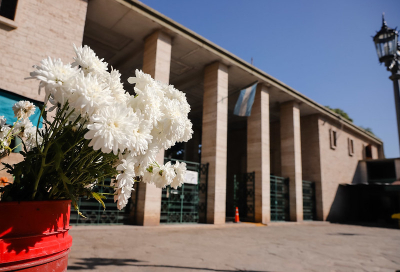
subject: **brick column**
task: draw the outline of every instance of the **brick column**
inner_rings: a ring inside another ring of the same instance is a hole
[[[255,172],[255,222],[268,223],[270,220],[270,148],[269,95],[268,89],[264,85],[260,84],[257,87],[255,98],[251,113],[247,121],[247,172]]]
[[[289,178],[290,216],[291,221],[303,221],[303,210],[302,187],[302,165],[301,158],[300,113],[299,107],[297,103],[292,101],[281,104],[280,109],[280,120],[281,128],[280,126],[281,142],[281,176]]]
[[[203,116],[202,127],[202,142],[201,163],[209,163],[207,202],[207,223],[218,224],[225,224],[226,188],[227,133],[228,87],[228,69],[224,64],[217,62],[206,66],[204,74]]]
[[[171,37],[160,31],[156,31],[145,39],[144,55],[143,60],[143,72],[150,74],[154,79],[168,84],[169,80],[171,59]],[[155,185],[149,184],[139,183],[138,190],[138,194],[136,214],[136,221],[138,225],[149,226],[159,225],[160,221],[161,203],[161,189],[155,187]],[[155,159],[159,162],[163,164],[164,160],[164,151],[162,148]]]

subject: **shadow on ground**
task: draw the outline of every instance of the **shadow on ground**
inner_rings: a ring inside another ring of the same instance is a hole
[[[349,236],[356,236],[361,235],[363,234],[349,233],[330,233],[327,235],[334,235]]]
[[[95,270],[101,266],[120,266],[143,267],[166,268],[181,269],[189,270],[187,269],[196,270],[210,271],[223,272],[243,271],[254,272],[269,272],[267,271],[245,270],[236,269],[232,270],[220,269],[205,268],[197,267],[177,266],[169,265],[161,265],[145,264],[141,261],[134,259],[123,259],[101,258],[81,258],[72,265],[69,265],[67,269],[72,271],[73,270],[79,271],[80,270]]]

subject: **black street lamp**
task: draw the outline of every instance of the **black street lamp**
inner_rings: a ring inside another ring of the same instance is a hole
[[[398,32],[396,29],[392,29],[388,27],[384,18],[384,13],[382,16],[382,27],[373,38],[380,63],[385,63],[387,70],[391,72],[391,76],[389,78],[393,81],[397,119],[398,130],[399,140],[399,146],[400,144],[400,91],[399,87],[400,81],[400,45],[398,42]]]

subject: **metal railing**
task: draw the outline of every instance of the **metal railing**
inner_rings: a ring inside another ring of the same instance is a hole
[[[208,168],[208,164],[203,165],[199,163],[187,161],[165,158],[165,162],[168,161],[176,162],[177,161],[186,163],[187,170],[197,172],[198,177],[197,180],[197,184],[189,184],[185,183],[181,187],[174,189],[168,186],[162,190],[161,212],[160,217],[160,223],[192,223],[205,222],[206,218],[207,188]]]
[[[303,220],[314,220],[316,219],[316,215],[315,194],[315,182],[307,181],[303,180],[302,183],[303,203]]]
[[[93,191],[100,193],[106,193],[110,195],[105,195],[106,199],[102,199],[106,206],[106,209],[96,200],[92,198],[90,199],[84,198],[82,197],[78,199],[78,204],[79,210],[86,218],[80,216],[72,207],[71,211],[70,224],[73,225],[87,225],[116,224],[123,224],[127,218],[126,209],[118,210],[117,203],[114,203],[114,198],[112,194],[114,193],[114,189],[110,187],[97,186]],[[106,186],[110,184],[110,180],[105,181]]]
[[[272,175],[270,177],[270,194],[271,216],[271,221],[289,221],[289,191],[288,189],[289,179]]]

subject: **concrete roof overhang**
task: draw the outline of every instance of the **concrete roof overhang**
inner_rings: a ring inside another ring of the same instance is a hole
[[[271,122],[279,120],[279,103],[295,100],[299,103],[301,116],[313,114],[319,114],[338,121],[350,129],[377,143],[382,144],[381,140],[367,133],[352,123],[345,120],[338,115],[264,72],[174,21],[136,0],[89,0],[83,43],[92,47],[99,56],[103,58],[112,66],[121,71],[123,83],[128,77],[134,75],[135,69],[141,69],[143,57],[144,41],[146,37],[155,31],[160,30],[166,33],[172,37],[172,48],[170,82],[178,89],[186,93],[187,98],[192,110],[190,117],[195,125],[201,126],[201,122],[203,102],[203,89],[204,67],[209,64],[218,61],[227,65],[229,70],[228,97],[229,125],[236,124],[240,127],[247,122],[245,117],[239,117],[232,114],[240,89],[256,81],[269,87],[270,97],[270,118]],[[128,91],[130,86],[125,85]]]

